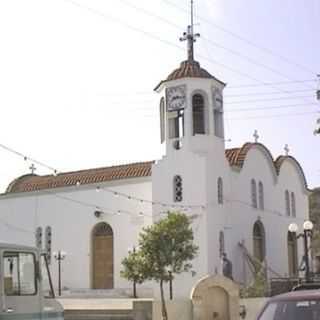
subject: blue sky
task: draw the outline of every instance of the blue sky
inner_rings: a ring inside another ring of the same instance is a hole
[[[12,0],[0,2],[0,102],[2,113],[0,125],[0,142],[62,171],[67,171],[161,158],[163,151],[160,143],[158,105],[159,97],[152,91],[156,84],[167,76],[186,56],[185,44],[178,41],[189,21],[189,1],[185,0],[106,0]],[[313,132],[320,107],[315,98],[316,74],[320,72],[320,46],[317,33],[320,28],[320,0],[241,0],[195,0],[196,31],[202,34],[195,48],[196,59],[212,74],[228,84],[225,90],[225,127],[228,147],[240,146],[247,141],[253,141],[253,133],[256,128],[263,142],[275,157],[283,153],[285,143],[303,167],[310,187],[320,186],[320,137],[314,137]],[[1,149],[0,188],[2,192],[12,179],[29,171],[30,162]],[[38,165],[37,174],[50,173]]]

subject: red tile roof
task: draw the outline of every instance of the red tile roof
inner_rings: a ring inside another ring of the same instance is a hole
[[[86,184],[97,183],[116,180],[151,176],[153,161],[147,162],[135,163],[123,165],[91,169],[72,172],[60,173],[56,176],[52,175],[40,176],[32,174],[28,174],[20,177],[11,182],[6,191],[8,193],[28,192],[55,188],[73,186],[77,185],[77,181],[82,185]],[[246,143],[240,148],[225,149],[225,154],[230,166],[241,168],[243,167],[247,154],[252,147],[257,147],[261,148],[267,153],[275,168],[276,173],[279,174],[281,166],[286,159],[289,159],[295,162],[303,178],[305,186],[307,187],[305,176],[301,167],[297,160],[290,156],[279,156],[274,162],[274,160],[270,152],[263,144],[257,143]]]
[[[99,183],[107,181],[151,176],[151,169],[153,162],[143,162],[139,163],[135,163],[124,165],[115,166],[84,170],[72,172],[60,173],[56,176],[52,175],[40,176],[32,174],[24,175],[14,180],[7,188],[6,193],[28,192],[33,191],[63,187],[74,186],[78,183],[83,184]]]
[[[221,84],[225,85],[225,84],[213,76],[208,72],[205,69],[201,68],[199,62],[195,61],[190,61],[188,60],[181,63],[179,68],[174,70],[166,79],[162,81],[156,86],[155,90],[156,90],[165,82],[179,79],[184,78],[199,78],[214,79],[221,83]]]
[[[226,157],[228,160],[230,165],[237,167],[242,168],[247,154],[252,147],[258,147],[264,150],[269,157],[275,169],[276,174],[279,175],[280,173],[280,169],[285,160],[290,160],[294,162],[301,175],[304,184],[306,189],[308,189],[306,178],[302,168],[299,162],[293,157],[288,155],[284,156],[283,155],[279,156],[275,161],[272,155],[268,148],[266,148],[263,144],[259,143],[248,143],[250,142],[244,144],[241,148],[237,148],[227,149],[225,152]]]

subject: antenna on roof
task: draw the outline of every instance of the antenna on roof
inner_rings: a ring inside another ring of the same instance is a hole
[[[196,38],[200,37],[200,34],[198,33],[194,34],[194,25],[193,18],[194,20],[193,5],[193,0],[190,0],[190,4],[191,8],[190,13],[191,11],[191,22],[189,26],[188,24],[187,31],[188,32],[184,32],[182,37],[180,37],[180,41],[186,41],[187,39],[187,45],[188,61],[192,62],[193,60],[194,62],[194,48],[193,43],[196,42]]]

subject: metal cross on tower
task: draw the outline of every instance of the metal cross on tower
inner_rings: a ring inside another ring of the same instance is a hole
[[[32,173],[33,175],[36,170],[36,168],[34,164],[32,163],[30,167],[29,168],[31,171],[31,175]]]
[[[257,143],[260,136],[259,137],[258,132],[259,131],[255,130],[253,136],[255,140],[255,143]]]
[[[187,28],[187,32],[184,32],[182,37],[180,37],[180,41],[187,41],[188,61],[194,61],[194,47],[193,45],[195,41],[196,43],[196,38],[200,37],[200,34],[198,33],[194,34],[194,30],[193,13],[193,0],[191,0],[190,4],[191,6],[191,22],[189,26]]]
[[[286,144],[284,148],[285,154],[287,157],[289,154],[290,150],[288,144]]]

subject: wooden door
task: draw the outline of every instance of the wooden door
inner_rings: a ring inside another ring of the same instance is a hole
[[[92,245],[93,253],[92,257],[93,259],[93,289],[109,289],[113,288],[113,233],[112,229],[108,224],[104,223],[100,223],[94,228]]]

